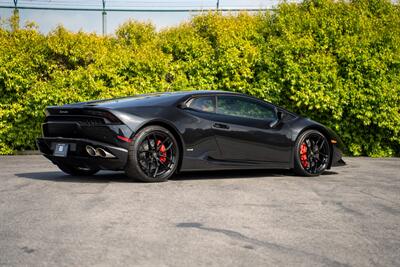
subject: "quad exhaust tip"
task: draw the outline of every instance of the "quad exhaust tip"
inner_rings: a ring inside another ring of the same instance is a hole
[[[97,156],[96,154],[96,150],[91,146],[87,145],[86,148],[86,152],[91,156]]]
[[[97,156],[104,158],[115,158],[115,156],[111,153],[101,148],[95,148],[89,145],[86,146],[86,151],[89,155],[94,157]]]
[[[101,148],[97,148],[96,150],[96,154],[101,157],[104,158],[114,158],[116,157],[112,154]]]

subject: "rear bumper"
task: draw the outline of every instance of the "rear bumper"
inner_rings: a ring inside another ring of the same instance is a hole
[[[37,145],[41,153],[55,164],[62,163],[72,164],[80,167],[97,168],[105,170],[123,170],[126,165],[128,157],[128,151],[127,149],[88,139],[72,138],[49,137],[37,138]],[[86,151],[86,146],[89,145],[95,148],[101,148],[109,152],[115,156],[115,158],[104,158],[97,156],[90,156]],[[66,157],[58,157],[53,155],[54,150],[57,143],[69,144],[69,150]]]

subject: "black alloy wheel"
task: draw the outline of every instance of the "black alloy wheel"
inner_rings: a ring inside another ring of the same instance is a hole
[[[165,128],[158,126],[150,126],[143,129],[134,137],[129,150],[129,160],[126,172],[129,177],[146,182],[160,182],[168,180],[175,172],[177,168],[179,156],[179,148],[176,140],[172,134]]]
[[[295,167],[294,169],[297,174],[305,176],[316,176],[322,174],[327,168],[331,159],[330,146],[327,139],[323,134],[318,131],[314,130],[308,130],[301,134],[296,143],[295,150]]]

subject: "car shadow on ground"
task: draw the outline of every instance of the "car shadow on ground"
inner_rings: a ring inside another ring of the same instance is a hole
[[[50,181],[59,182],[84,183],[102,183],[119,182],[123,183],[124,182],[135,182],[134,180],[130,179],[122,172],[112,172],[108,171],[100,172],[96,175],[84,176],[72,176],[64,173],[60,171],[49,171],[47,172],[36,172],[20,173],[14,174],[18,177],[36,180]]]
[[[290,176],[295,177],[296,175],[290,170],[279,170],[273,169],[275,170],[234,170],[212,171],[207,171],[187,172],[178,174],[171,178],[171,180],[192,180],[215,179],[232,179],[251,178],[266,177],[264,178],[273,177],[286,177]],[[332,175],[338,173],[331,171],[326,171],[321,175]]]
[[[111,183],[109,182],[125,183],[140,182],[129,178],[122,172],[102,171],[95,175],[89,176],[71,176],[59,171],[51,171],[49,172],[39,172],[17,173],[15,176],[28,179],[60,182],[83,183]],[[227,170],[223,171],[209,171],[187,172],[177,174],[169,180],[175,181],[196,180],[207,180],[230,179],[259,178],[264,177],[264,178],[273,177],[295,176],[295,174],[289,170]],[[326,171],[322,176],[337,174],[336,172],[330,171]]]
[[[204,171],[188,172],[180,173],[171,178],[171,180],[201,180],[206,179],[204,180],[217,179],[231,179],[254,178],[264,177],[289,176],[293,176],[294,174],[288,170],[221,170],[219,171]]]

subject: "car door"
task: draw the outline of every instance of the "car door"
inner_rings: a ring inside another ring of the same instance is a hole
[[[216,103],[216,112],[214,118],[213,128],[221,154],[221,160],[252,163],[285,163],[289,162],[291,155],[291,142],[289,138],[288,129],[283,123],[275,127],[271,127],[271,123],[277,120],[277,116],[276,107],[262,101],[248,97],[231,95],[218,95]]]
[[[184,109],[185,114],[188,115],[185,124],[185,131],[183,134],[186,146],[186,155],[187,157],[203,159],[214,158],[221,158],[221,153],[218,147],[212,126],[213,126],[216,107],[216,97],[212,95],[203,95],[201,96],[195,96],[186,101]]]

